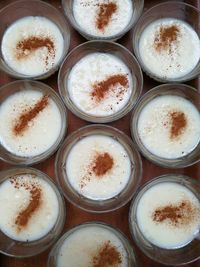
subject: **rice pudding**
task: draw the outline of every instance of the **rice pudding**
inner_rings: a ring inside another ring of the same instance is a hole
[[[137,128],[138,133],[140,140],[144,146],[148,151],[156,156],[167,159],[174,159],[182,157],[187,155],[191,152],[196,148],[200,141],[200,116],[199,112],[195,106],[188,100],[180,96],[174,95],[162,95],[154,98],[144,105],[140,112],[138,117]]]
[[[113,36],[119,34],[126,29],[131,20],[133,13],[133,6],[131,0],[109,0],[111,1],[103,0],[88,0],[84,1],[80,0],[73,0],[73,15],[76,22],[80,29],[87,34],[98,37],[108,37]]]
[[[137,223],[140,230],[146,239],[151,243],[161,248],[170,249],[174,249],[186,246],[189,243],[195,238],[199,238],[200,228],[200,204],[199,200],[189,188],[175,182],[160,182],[148,188],[141,196],[138,203],[136,213]]]
[[[139,40],[139,54],[142,63],[147,71],[152,75],[159,78],[166,80],[170,80],[177,79],[183,77],[189,73],[195,68],[198,63],[200,59],[200,41],[198,36],[194,29],[190,25],[183,21],[173,18],[164,18],[155,21],[149,24],[143,31]]]
[[[0,230],[7,236],[15,240],[24,242],[37,240],[47,235],[54,226],[58,217],[59,205],[57,196],[52,186],[45,180],[38,176],[30,174],[18,174],[7,179],[0,184]]]
[[[124,267],[128,267],[128,257],[126,249],[124,245],[120,239],[115,233],[108,229],[100,225],[93,225],[87,224],[83,227],[76,228],[69,236],[67,236],[59,250],[57,258],[56,267],[62,267],[66,266],[66,262],[71,267],[98,267],[103,266]]]
[[[132,77],[129,69],[123,61],[117,57],[111,54],[107,53],[98,52],[96,53],[91,53],[85,56],[75,64],[69,74],[68,79],[67,85],[69,94],[71,100],[78,109],[82,112],[89,115],[97,117],[103,117],[111,115],[116,113],[123,109],[129,101],[132,91],[133,84]]]
[[[124,147],[115,139],[105,135],[96,134],[84,137],[77,141],[71,149],[66,160],[66,168],[67,178],[74,190],[85,197],[94,200],[103,200],[110,199],[118,195],[126,186],[130,178],[131,172],[131,162],[128,154]]]
[[[1,45],[1,49],[3,57],[7,65],[14,71],[22,75],[34,77],[42,75],[46,73],[57,65],[60,61],[64,51],[64,41],[63,36],[60,30],[57,25],[45,17],[35,16],[27,16],[16,21],[8,27],[3,36]]]
[[[0,144],[8,151],[16,156],[25,157],[35,157],[44,153],[54,146],[59,139],[62,127],[62,122],[61,113],[55,101],[49,96],[40,91],[27,88],[27,89],[16,92],[5,99],[0,106]]]

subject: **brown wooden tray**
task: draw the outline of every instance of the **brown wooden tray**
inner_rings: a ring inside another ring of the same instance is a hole
[[[63,230],[63,234],[65,232],[73,226],[88,221],[102,221],[120,229],[131,241],[134,249],[136,250],[141,267],[161,267],[162,265],[155,262],[146,257],[137,247],[133,242],[131,238],[128,226],[128,218],[129,204],[122,208],[116,211],[104,214],[93,214],[85,212],[79,209],[66,201],[67,216],[65,226]],[[175,173],[184,174],[200,180],[200,163],[184,169],[173,170],[156,166],[143,158],[143,175],[142,184],[147,181],[156,176],[168,173]],[[0,254],[0,267],[45,267],[49,251],[50,249],[39,255],[26,259],[17,259],[8,257],[4,255]],[[55,154],[53,156],[44,162],[33,166],[46,173],[55,180],[54,167]],[[69,111],[68,121],[69,125],[68,130],[68,134],[81,127],[90,123],[88,123],[78,118]],[[129,125],[130,117],[130,113],[120,120],[109,124],[121,130],[128,135],[130,135]],[[78,34],[75,30],[71,28],[71,39],[70,50],[79,44],[85,42],[86,40]],[[131,37],[133,33],[129,32],[118,42],[127,47],[132,53]],[[158,83],[149,78],[144,73],[144,88],[143,93],[149,89],[157,85]],[[46,83],[58,91],[57,84],[57,73],[44,81]],[[5,74],[0,71],[0,86],[14,80],[14,79]],[[165,1],[151,0],[145,0],[145,5],[144,10],[160,2],[160,3]],[[61,4],[61,0],[47,0],[47,2],[55,6],[62,12]],[[189,82],[189,84],[200,90],[200,78]],[[183,1],[200,8],[200,0],[187,0],[189,1]],[[0,161],[0,170],[5,170],[12,166],[8,164]],[[0,8],[15,1],[11,0],[0,0]],[[188,267],[200,267],[200,260],[196,262],[185,266]]]

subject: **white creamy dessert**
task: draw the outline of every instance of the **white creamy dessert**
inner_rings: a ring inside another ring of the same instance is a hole
[[[42,75],[58,64],[63,54],[64,44],[64,40],[61,32],[57,25],[45,17],[33,16],[28,16],[23,18],[16,21],[8,27],[3,36],[1,45],[1,49],[3,57],[7,65],[12,69],[18,73],[23,75],[34,76],[32,77]]]
[[[65,267],[67,263],[71,267],[90,267],[103,266],[124,267],[128,267],[127,256],[128,256],[123,244],[119,238],[112,232],[104,227],[88,225],[81,228],[77,229],[68,236],[62,245],[59,251],[57,261],[57,267]]]
[[[182,157],[188,154],[196,148],[200,141],[200,116],[199,112],[195,106],[188,100],[182,97],[174,95],[161,95],[163,96],[158,96],[148,102],[142,109],[139,115],[137,124],[139,137],[141,141],[146,148],[150,152],[156,156],[169,159],[173,159]]]
[[[33,157],[42,154],[51,148],[56,142],[60,134],[62,122],[60,110],[52,98],[39,91],[26,88],[28,90],[23,90],[10,95],[0,106],[0,144],[12,154],[23,157]]]
[[[197,34],[193,28],[188,24],[184,21],[173,18],[163,18],[155,21],[149,24],[144,30],[141,35],[139,42],[139,52],[142,62],[149,73],[153,75],[162,79],[176,79],[184,76],[191,72],[195,68],[198,63],[200,59],[200,40]]]
[[[70,72],[67,85],[69,94],[72,101],[77,108],[86,114],[98,117],[111,115],[123,109],[129,100],[132,92],[132,76],[129,69],[124,62],[117,57],[111,54],[107,53],[102,53],[91,53],[84,57],[75,64]]]
[[[12,239],[24,242],[37,240],[47,235],[49,231],[53,228],[56,222],[58,217],[59,205],[57,197],[55,191],[49,183],[43,179],[34,175],[28,174],[22,174],[11,177],[0,184],[0,230],[6,235]]]
[[[143,235],[147,239],[153,244],[159,247],[167,249],[176,249],[185,246],[195,238],[199,238],[200,230],[200,203],[194,193],[184,186],[174,182],[161,182],[161,183],[154,185],[148,189],[141,197],[138,203],[136,217],[137,215],[137,223]]]
[[[99,37],[108,37],[119,34],[126,28],[132,18],[133,10],[132,0],[85,0],[86,1],[78,0],[73,0],[73,15],[76,22],[83,31],[88,34]]]
[[[102,135],[90,135],[81,139],[74,144],[70,151],[66,161],[66,171],[69,182],[74,189],[80,194],[90,199],[97,200],[102,200],[109,199],[119,194],[126,186],[129,180],[131,172],[131,164],[129,156],[124,147],[116,140],[114,138]]]

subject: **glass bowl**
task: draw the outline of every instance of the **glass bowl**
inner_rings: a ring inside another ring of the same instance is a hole
[[[19,165],[29,165],[38,163],[48,158],[57,150],[65,135],[67,127],[67,121],[66,116],[67,116],[65,107],[62,101],[56,92],[52,88],[45,84],[37,81],[24,80],[20,80],[9,83],[5,85],[0,88],[0,108],[4,101],[15,93],[24,91],[28,89],[28,88],[32,90],[41,92],[45,95],[48,95],[54,102],[58,108],[60,113],[62,123],[60,133],[55,142],[50,148],[41,154],[35,156],[25,157],[13,154],[4,147],[0,141],[0,159],[9,163]]]
[[[89,41],[74,48],[65,59],[60,69],[58,77],[58,85],[60,94],[67,107],[77,116],[87,121],[98,123],[105,123],[120,119],[128,113],[132,109],[139,97],[142,91],[143,85],[143,76],[139,65],[137,61],[133,55],[124,47],[118,44],[112,42],[104,41]],[[95,116],[82,111],[75,104],[72,100],[69,93],[68,88],[68,79],[70,72],[74,65],[84,57],[92,53],[98,53],[96,52],[107,53],[113,55],[120,59],[129,69],[132,76],[133,84],[132,88],[132,92],[128,101],[122,109],[113,114],[106,116]]]
[[[29,174],[40,178],[47,182],[52,188],[56,194],[58,200],[59,206],[58,218],[55,224],[51,230],[46,235],[39,239],[34,241],[25,242],[12,239],[6,235],[0,230],[0,252],[8,256],[14,257],[21,258],[31,257],[38,254],[42,252],[51,246],[57,239],[61,233],[64,226],[66,214],[64,199],[63,198],[53,181],[47,175],[36,169],[24,167],[19,168],[14,168],[0,172],[0,185],[7,179],[13,176],[18,175],[25,174]]]
[[[116,236],[122,244],[123,245],[127,255],[128,264],[127,267],[137,267],[138,265],[135,253],[130,243],[123,233],[117,229],[115,229],[109,225],[106,224],[101,222],[86,222],[88,223],[81,224],[76,226],[69,230],[60,238],[51,251],[49,255],[47,266],[50,267],[56,267],[57,265],[57,261],[59,256],[60,250],[64,242],[75,233],[81,230],[87,229],[95,227],[104,230],[112,232],[110,233]]]
[[[185,246],[180,248],[174,249],[165,249],[157,246],[153,244],[148,240],[145,237],[142,233],[139,227],[136,215],[137,211],[138,204],[141,198],[146,191],[155,185],[160,184],[166,182],[177,184],[184,186],[192,192],[196,196],[199,201],[200,199],[200,185],[199,181],[183,175],[175,174],[167,174],[155,178],[151,180],[139,189],[132,202],[130,207],[129,218],[129,226],[132,236],[134,240],[138,246],[143,252],[147,256],[156,261],[162,264],[171,265],[173,266],[187,264],[192,262],[200,258],[199,249],[200,251],[200,240],[198,236]]]
[[[26,75],[19,73],[15,71],[6,63],[2,54],[2,48],[0,54],[0,69],[7,73],[9,75],[17,78],[24,79],[36,79],[34,80],[44,79],[48,77],[58,70],[58,68],[66,55],[68,51],[70,43],[70,32],[68,24],[65,18],[56,8],[49,4],[43,1],[33,0],[25,1],[27,0],[21,0],[12,3],[0,10],[0,22],[1,26],[0,31],[0,37],[1,43],[4,34],[7,28],[17,20],[27,16],[39,16],[44,17],[48,19],[54,23],[58,28],[63,36],[64,42],[63,49],[63,53],[60,59],[57,64],[56,64],[46,72],[42,74],[36,76],[32,75]]]
[[[148,25],[157,20],[167,18],[173,18],[181,20],[185,22],[191,26],[196,32],[200,39],[200,29],[199,25],[200,13],[199,9],[195,7],[185,3],[176,1],[170,1],[168,2],[161,3],[153,7],[148,10],[142,15],[138,21],[137,25],[135,27],[133,35],[133,46],[134,52],[142,68],[149,76],[158,81],[163,83],[172,82],[181,82],[190,80],[196,77],[200,74],[200,58],[197,64],[192,71],[182,76],[175,78],[170,78],[158,76],[157,74],[152,72],[151,67],[144,64],[140,54],[139,47],[140,39],[143,32]]]
[[[77,22],[75,18],[73,9],[74,1],[75,0],[62,0],[62,4],[65,14],[73,27],[84,37],[88,40],[107,40],[114,41],[120,38],[134,26],[141,14],[143,9],[144,4],[144,0],[135,0],[137,1],[131,0],[131,1],[133,8],[133,12],[130,20],[126,27],[119,32],[113,35],[114,34],[107,36],[98,36],[94,34],[89,33],[87,29],[82,28]]]
[[[156,155],[152,153],[146,148],[141,139],[139,135],[138,128],[138,121],[142,110],[149,102],[157,97],[165,95],[179,96],[184,98],[184,99],[188,100],[195,106],[198,111],[200,111],[200,96],[196,89],[190,86],[182,84],[166,84],[155,87],[142,96],[140,100],[133,111],[131,119],[131,134],[134,141],[140,151],[146,158],[154,163],[154,164],[169,168],[183,168],[191,165],[197,163],[200,159],[200,139],[198,144],[194,147],[192,151],[186,154],[181,157],[175,158],[164,158]]]
[[[57,154],[55,165],[55,169],[57,181],[59,186],[67,200],[79,208],[91,212],[96,213],[100,213],[112,211],[117,209],[125,205],[132,197],[140,183],[141,179],[142,171],[142,162],[139,153],[135,149],[129,137],[120,131],[110,126],[100,125],[90,125],[81,128],[69,136],[65,141]],[[87,197],[75,190],[71,184],[67,175],[66,166],[66,162],[70,152],[74,145],[80,140],[84,138],[93,135],[101,135],[106,137],[110,137],[119,142],[124,148],[128,155],[131,162],[131,170],[130,177],[127,183],[123,189],[118,193],[114,197],[108,198],[95,199]]]

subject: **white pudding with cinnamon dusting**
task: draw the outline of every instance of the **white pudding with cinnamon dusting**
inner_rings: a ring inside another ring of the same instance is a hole
[[[136,217],[137,215],[137,223],[143,235],[147,239],[153,244],[159,247],[169,249],[174,249],[185,246],[200,234],[200,203],[194,193],[184,186],[173,182],[161,182],[161,183],[154,185],[147,190],[141,197],[138,203]]]
[[[51,185],[46,181],[36,176],[29,174],[22,174],[11,177],[3,182],[0,186],[0,230],[6,235],[12,239],[25,242],[39,239],[46,235],[53,227],[55,224],[58,216],[59,206],[57,197],[55,192]]]
[[[114,138],[102,135],[93,135],[84,137],[73,146],[67,158],[66,165],[67,177],[72,187],[80,194],[88,198],[95,200],[102,200],[109,199],[119,194],[126,186],[129,180],[131,172],[131,164],[129,156],[124,147],[116,140]]]
[[[76,230],[69,235],[64,242],[61,247],[58,253],[57,263],[56,266],[59,267],[65,267],[67,263],[71,267],[104,267],[108,266],[119,267],[128,267],[127,256],[128,256],[123,244],[119,238],[113,233],[107,229],[100,226],[95,226],[87,225]]]
[[[59,62],[62,56],[64,47],[64,40],[61,32],[57,25],[48,19],[44,17],[38,17],[29,16],[18,20],[9,26],[5,32],[3,36],[1,47],[3,57],[7,65],[12,69],[18,73],[25,75],[32,76],[38,76],[43,74],[47,72]]]
[[[132,91],[132,77],[130,71],[123,61],[122,62],[119,58],[108,53],[102,53],[92,53],[84,57],[75,64],[70,73],[68,79],[68,89],[70,97],[72,101],[78,109],[87,114],[98,117],[111,115],[121,110],[126,105],[130,98]]]
[[[131,0],[109,0],[111,1],[103,0],[73,0],[73,12],[74,18],[76,22],[82,30],[88,34],[100,37],[107,37],[119,34],[121,32],[126,28],[130,21],[133,13],[133,8]]]
[[[36,90],[30,90],[28,89],[20,91],[8,97],[0,106],[0,142],[3,147],[11,153],[23,157],[31,157],[42,154],[51,148],[56,142],[60,134],[61,128],[61,114],[57,105],[52,98]]]
[[[194,29],[188,24],[184,21],[172,18],[164,18],[153,22],[146,27],[142,33],[139,42],[139,51],[142,62],[147,70],[151,73],[157,77],[167,79],[174,79],[182,77],[188,74],[195,68],[198,63],[200,59],[200,41],[198,36]]]
[[[142,109],[139,115],[137,124],[139,137],[144,146],[153,154],[159,157],[170,159],[180,158],[188,154],[194,150],[200,141],[200,116],[199,112],[195,106],[191,102],[184,98],[179,96],[171,95],[161,95],[163,96],[158,96],[148,102]]]

